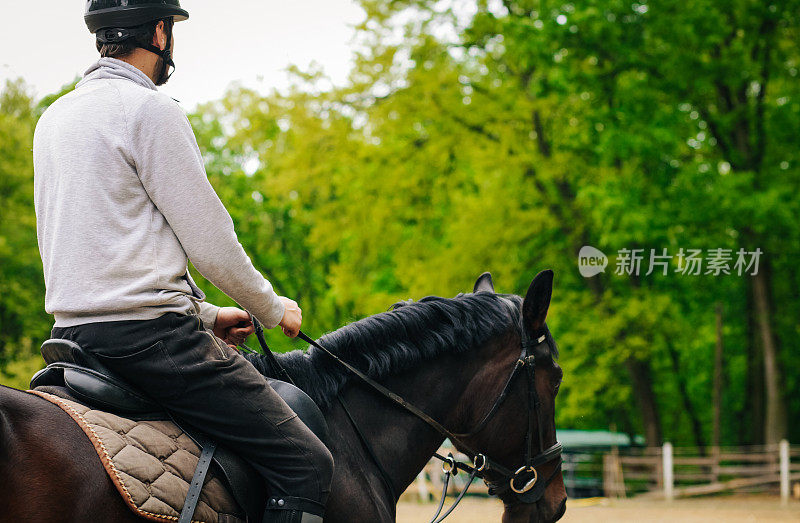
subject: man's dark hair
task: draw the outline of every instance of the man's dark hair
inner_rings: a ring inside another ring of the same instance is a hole
[[[96,47],[102,57],[107,57],[116,58],[123,57],[131,53],[138,47],[144,47],[152,45],[152,44],[158,23],[163,20],[155,20],[134,29],[139,29],[138,35],[123,41],[115,43],[103,43],[98,39],[96,42]],[[163,19],[166,34],[169,38],[173,27],[173,18]]]

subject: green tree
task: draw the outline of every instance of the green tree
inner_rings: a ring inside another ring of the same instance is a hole
[[[36,106],[23,80],[7,81],[0,97],[0,290],[0,372],[11,359],[31,352],[32,345],[39,335],[47,329],[47,316],[44,312],[43,278],[36,239],[36,224],[33,212],[33,172],[31,151],[33,132],[36,120]]]
[[[73,88],[74,84],[67,86],[59,93],[36,102],[22,79],[6,82],[0,97],[0,377],[7,376],[15,386],[25,386],[29,380],[28,370],[40,368],[41,359],[38,355],[38,345],[49,336],[53,318],[44,311],[44,282],[37,242],[33,195],[33,161],[31,152],[36,121],[48,105]]]

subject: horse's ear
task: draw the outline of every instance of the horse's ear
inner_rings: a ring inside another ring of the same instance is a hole
[[[544,327],[545,321],[551,298],[553,281],[553,270],[545,270],[536,275],[531,284],[525,297],[522,309],[523,319],[525,329],[530,333],[535,333]]]
[[[482,292],[488,292],[495,293],[494,289],[491,275],[489,272],[485,272],[479,276],[474,286],[473,293]]]

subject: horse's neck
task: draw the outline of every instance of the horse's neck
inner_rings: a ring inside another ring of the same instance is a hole
[[[424,422],[362,383],[348,388],[344,394],[343,398],[365,438],[369,441],[381,464],[391,478],[397,496],[412,482],[444,440],[441,435]],[[464,412],[468,406],[459,404],[474,378],[486,365],[488,358],[494,351],[477,348],[464,353],[442,356],[419,366],[415,369],[389,378],[384,383],[388,388],[432,417],[450,430],[458,432],[465,428],[458,424],[463,422]],[[348,452],[354,452],[364,466],[373,467],[372,460],[350,426],[337,426],[339,437],[347,440],[340,443],[348,447]],[[339,404],[335,403],[330,416],[340,425],[345,418]]]

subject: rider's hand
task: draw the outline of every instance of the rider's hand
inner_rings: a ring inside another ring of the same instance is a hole
[[[244,342],[247,337],[255,331],[255,329],[248,312],[234,307],[221,307],[218,312],[213,330],[214,334],[225,341],[228,345],[235,346]]]
[[[302,311],[296,302],[285,297],[279,297],[284,304],[285,310],[283,318],[279,324],[285,335],[292,338],[296,337],[300,331],[302,320]]]

